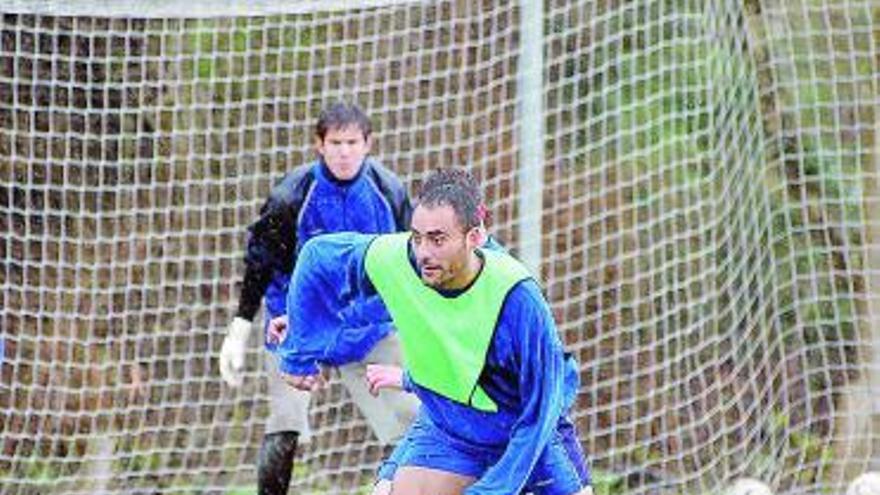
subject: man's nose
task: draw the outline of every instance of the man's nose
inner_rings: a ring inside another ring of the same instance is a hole
[[[416,258],[422,264],[427,263],[431,258],[432,252],[429,246],[428,247],[426,242],[421,244],[414,247]]]

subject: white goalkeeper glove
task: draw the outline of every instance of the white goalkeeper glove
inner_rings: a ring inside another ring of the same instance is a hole
[[[240,317],[235,317],[229,325],[226,336],[223,342],[220,353],[220,369],[221,375],[228,385],[232,387],[237,387],[241,385],[243,381],[243,372],[247,341],[252,327],[252,323]]]

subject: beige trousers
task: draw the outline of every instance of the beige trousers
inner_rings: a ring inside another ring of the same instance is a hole
[[[370,392],[365,377],[367,364],[379,363],[400,365],[401,357],[399,340],[396,333],[392,333],[378,343],[363,361],[346,365],[339,368],[341,382],[364,417],[381,444],[389,446],[402,437],[415,416],[419,403],[414,395],[401,391],[382,390],[375,398]],[[312,434],[308,421],[308,408],[311,394],[297,390],[284,382],[279,371],[276,356],[267,356],[267,366],[269,374],[270,413],[265,433],[284,431],[298,431],[303,441],[307,441]]]

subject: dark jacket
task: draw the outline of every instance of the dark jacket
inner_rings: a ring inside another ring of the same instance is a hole
[[[251,321],[259,309],[261,299],[265,296],[267,319],[284,314],[288,283],[300,249],[310,238],[325,233],[351,231],[365,233],[386,233],[408,230],[413,209],[403,184],[395,174],[372,158],[367,158],[357,176],[349,181],[336,180],[321,160],[303,165],[288,173],[272,190],[261,210],[259,219],[250,226],[245,256],[245,272],[237,315]]]

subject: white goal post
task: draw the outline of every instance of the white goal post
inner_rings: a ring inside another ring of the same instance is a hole
[[[567,347],[580,361],[582,387],[572,412],[601,493],[719,494],[736,479],[756,478],[780,494],[842,493],[860,473],[880,470],[880,131],[880,7],[877,0],[447,0],[443,1],[121,0],[0,0],[0,486],[4,494],[75,493],[248,493],[255,485],[254,465],[266,415],[266,385],[258,342],[252,343],[244,387],[232,391],[220,379],[216,357],[238,296],[245,234],[275,180],[312,157],[312,126],[322,105],[341,98],[357,101],[374,119],[377,156],[416,191],[426,172],[438,166],[468,165],[484,186],[494,232],[539,274]],[[385,450],[378,445],[341,386],[335,381],[313,401],[314,440],[298,456],[292,492],[354,494],[368,485]]]

